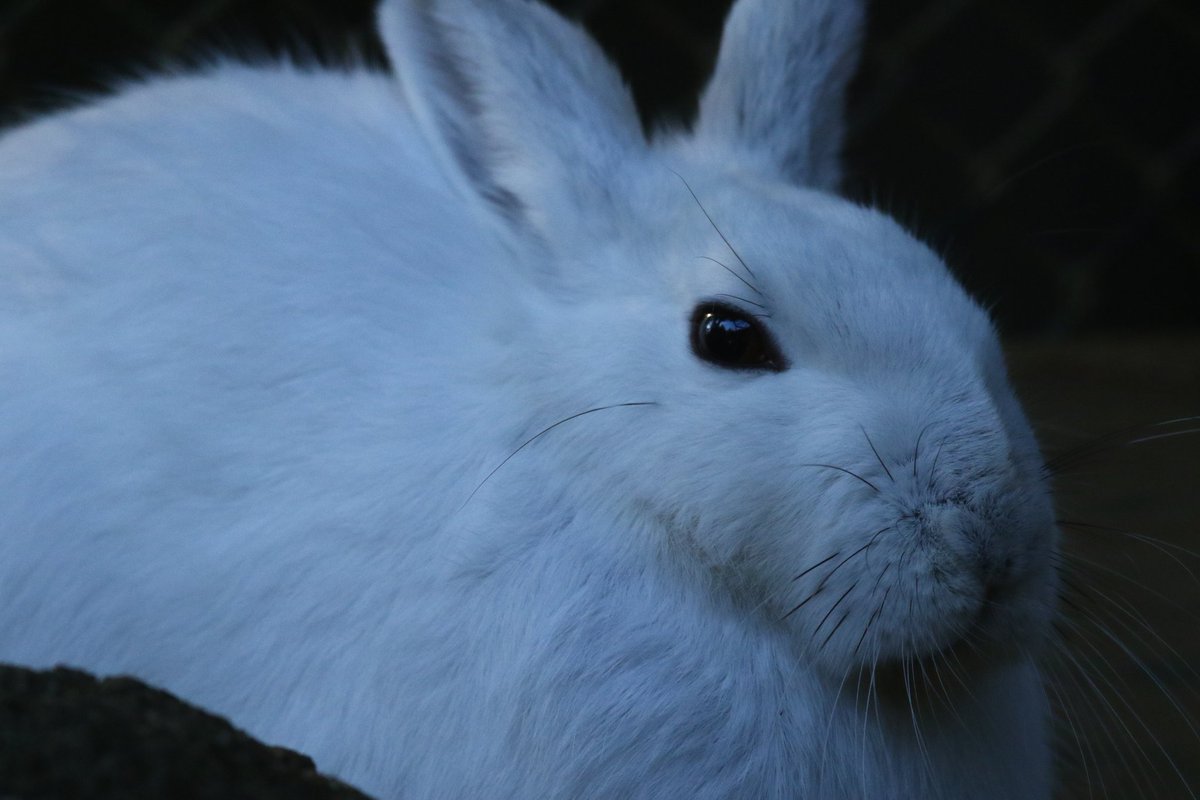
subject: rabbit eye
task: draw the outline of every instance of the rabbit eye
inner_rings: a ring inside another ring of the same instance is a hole
[[[692,348],[699,358],[721,367],[735,369],[782,371],[786,365],[776,346],[767,332],[754,317],[743,311],[722,304],[704,303],[697,307],[692,317]]]

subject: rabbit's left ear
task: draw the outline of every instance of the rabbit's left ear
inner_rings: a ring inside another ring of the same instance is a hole
[[[861,0],[737,0],[726,22],[717,66],[702,99],[694,136],[698,143],[735,149],[758,159],[794,183],[834,191],[840,182],[839,156],[842,141],[844,92],[857,64],[863,10]]]
[[[541,232],[582,224],[604,214],[595,206],[611,196],[611,178],[627,159],[646,146],[633,101],[620,76],[588,34],[547,7],[531,0],[383,0],[378,13],[380,31],[396,75],[419,125],[454,183],[477,205],[519,227],[528,225]]]

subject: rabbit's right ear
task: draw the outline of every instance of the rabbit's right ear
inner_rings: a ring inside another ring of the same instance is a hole
[[[694,135],[696,143],[747,153],[799,185],[835,190],[840,179],[839,161],[843,126],[844,90],[857,64],[863,0],[737,0],[727,19],[716,69],[703,97]]]
[[[616,70],[584,29],[534,0],[382,0],[378,14],[379,29],[395,73],[417,122],[453,182],[472,200],[518,227],[532,227],[537,234],[583,224],[598,224],[608,216],[599,205],[611,201],[610,183],[624,161],[647,146],[632,99]]]

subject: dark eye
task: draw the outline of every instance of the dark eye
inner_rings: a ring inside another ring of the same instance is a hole
[[[767,332],[752,315],[727,305],[715,303],[704,303],[697,307],[692,318],[692,344],[694,352],[701,359],[725,368],[782,371],[786,365],[776,346]]]

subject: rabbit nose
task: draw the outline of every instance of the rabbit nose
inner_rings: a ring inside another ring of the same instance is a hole
[[[1007,533],[996,528],[994,521],[976,511],[972,505],[960,500],[943,500],[926,503],[917,513],[918,518],[923,518],[927,531],[939,540],[959,570],[977,579],[989,599],[1000,593],[1013,579],[1014,563],[1012,555],[1005,551],[1003,540]]]
[[[1013,560],[1011,556],[999,556],[989,553],[985,550],[981,550],[977,556],[974,567],[983,589],[983,602],[985,609],[993,605],[1001,599],[1009,586],[1013,581]]]
[[[985,586],[990,590],[998,590],[1010,582],[1014,571],[1013,566],[1013,559],[1010,555],[998,558],[983,559],[980,564],[980,573],[984,580]]]

